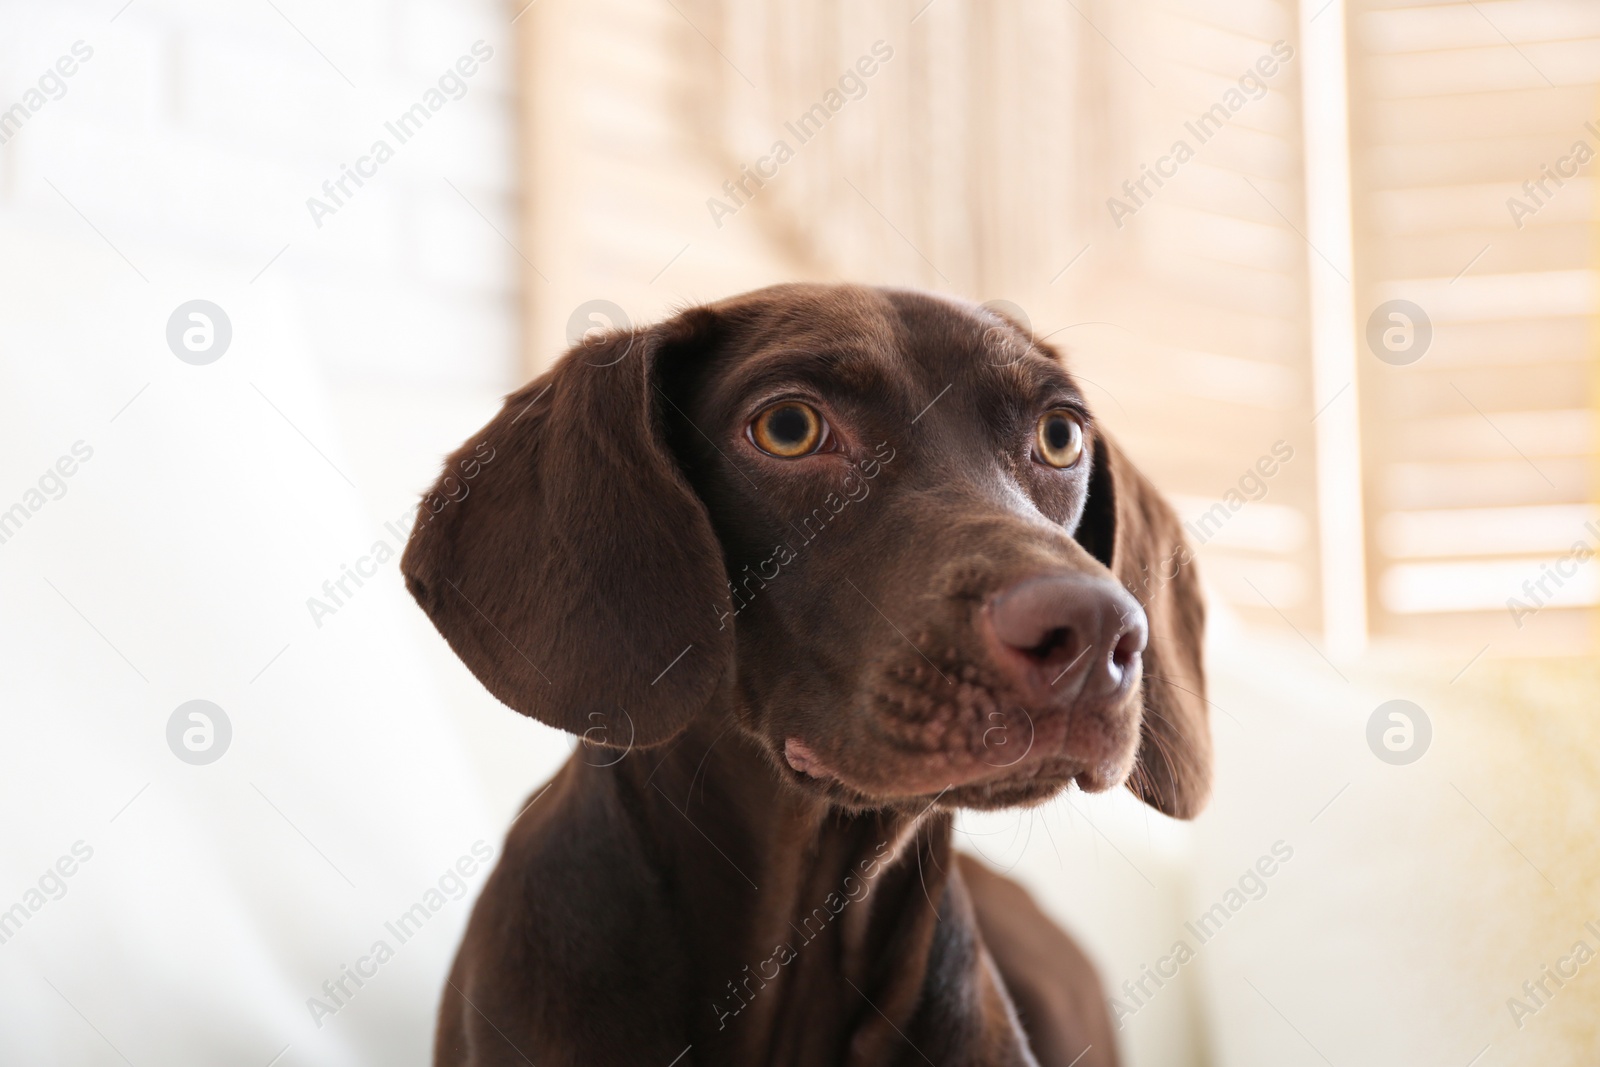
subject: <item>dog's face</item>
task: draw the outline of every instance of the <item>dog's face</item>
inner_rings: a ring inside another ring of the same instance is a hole
[[[1204,801],[1210,772],[1200,655],[1201,611],[1189,557],[1172,513],[1095,425],[1082,394],[1055,354],[989,311],[924,294],[843,286],[783,286],[690,311],[659,327],[577,347],[551,372],[509,399],[505,411],[451,461],[492,454],[462,496],[422,512],[403,564],[411,589],[464,661],[506,703],[602,744],[658,744],[699,714],[729,715],[791,784],[851,807],[996,806],[1041,801],[1072,781],[1096,791],[1125,781],[1163,811],[1190,816]]]
[[[1091,425],[1084,398],[1060,364],[1011,325],[983,311],[922,294],[805,290],[782,301],[745,297],[718,310],[738,323],[722,343],[669,381],[671,442],[707,512],[724,554],[733,590],[723,622],[732,627],[739,720],[760,737],[782,771],[851,802],[932,799],[982,805],[1039,800],[1074,779],[1097,790],[1122,782],[1132,766],[1139,736],[1138,674],[1147,623],[1141,607],[1073,537],[1085,511],[1093,462]],[[999,636],[1030,581],[1068,579],[1042,595],[1052,602],[1012,622],[1031,634],[1020,649]]]

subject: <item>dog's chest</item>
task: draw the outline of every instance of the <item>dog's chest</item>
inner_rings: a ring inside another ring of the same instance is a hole
[[[940,909],[929,908],[919,889],[916,898],[925,906],[898,908],[840,896],[785,922],[787,934],[765,949],[748,949],[751,958],[715,991],[703,1063],[766,1064],[776,1067],[865,1067],[932,1062],[952,1066],[1010,1067],[1036,1064],[1010,1001],[981,944],[975,925],[944,897]]]

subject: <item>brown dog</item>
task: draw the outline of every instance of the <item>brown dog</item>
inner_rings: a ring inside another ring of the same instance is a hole
[[[473,915],[441,1004],[435,1063],[487,1065],[1104,1065],[1117,1062],[1103,995],[1089,962],[1016,885],[951,851],[953,809],[1038,804],[1073,783],[1095,792],[1123,783],[1166,814],[1190,818],[1208,794],[1210,753],[1200,657],[1203,611],[1176,517],[1099,428],[1057,355],[990,311],[928,294],[847,286],[779,286],[682,313],[664,324],[583,344],[518,393],[448,466],[480,459],[466,495],[420,518],[402,562],[410,590],[459,656],[499,700],[587,742],[516,821]]]

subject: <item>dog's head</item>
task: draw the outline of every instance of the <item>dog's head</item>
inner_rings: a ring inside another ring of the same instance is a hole
[[[409,588],[460,657],[494,695],[515,709],[601,745],[650,746],[674,737],[697,715],[730,716],[796,788],[821,791],[843,806],[996,806],[1041,801],[1074,780],[1090,791],[1124,782],[1161,811],[1188,818],[1206,801],[1211,759],[1201,659],[1202,609],[1192,562],[1173,512],[1098,426],[1058,355],[991,311],[923,293],[844,286],[780,286],[685,312],[663,324],[579,344],[548,373],[508,398],[503,411],[453,457],[419,517],[402,564]]]

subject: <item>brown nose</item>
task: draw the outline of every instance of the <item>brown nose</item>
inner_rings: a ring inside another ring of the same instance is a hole
[[[1078,574],[1059,574],[1031,578],[1005,589],[990,602],[984,615],[1000,649],[998,659],[1027,686],[1060,698],[1105,701],[1118,696],[1131,684],[1147,642],[1148,624],[1142,608],[1126,590],[1113,580]]]

